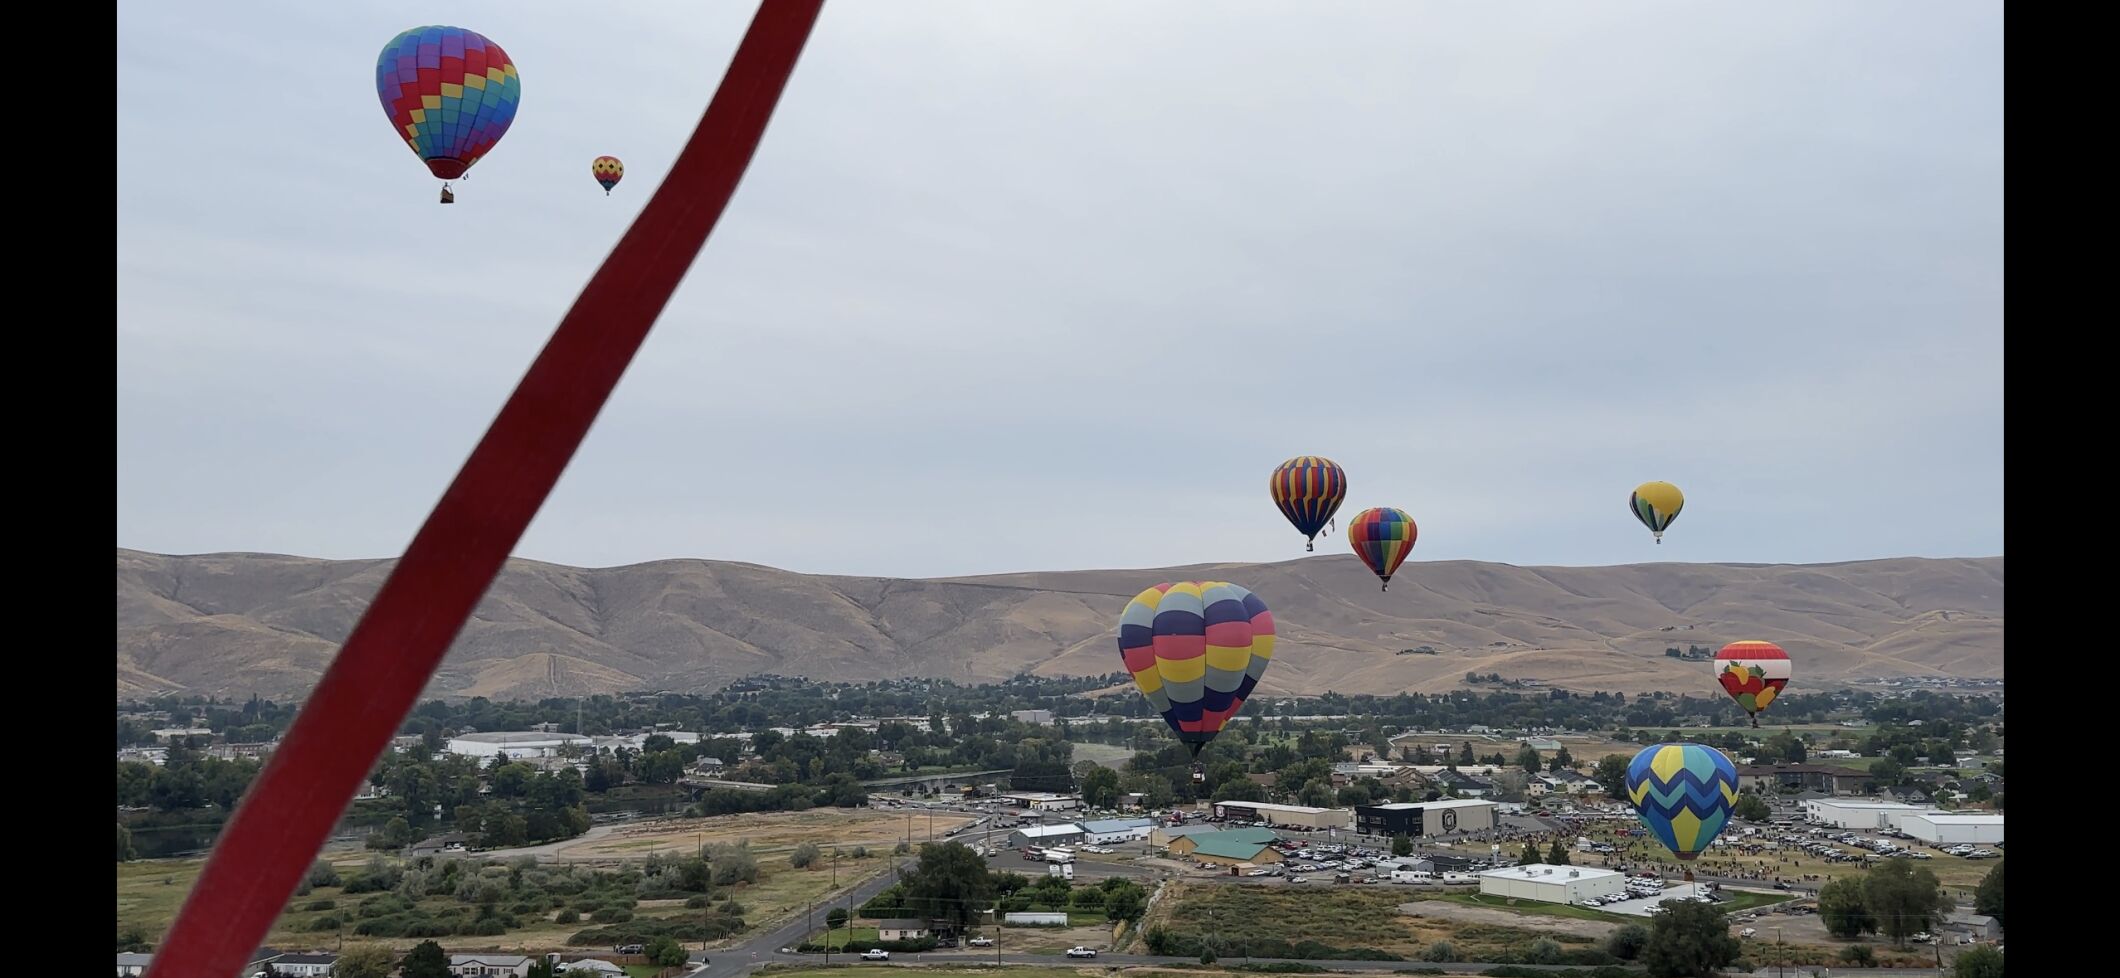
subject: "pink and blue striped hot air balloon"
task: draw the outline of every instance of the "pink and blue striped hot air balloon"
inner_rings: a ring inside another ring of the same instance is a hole
[[[1625,779],[1626,793],[1646,828],[1681,861],[1689,863],[1706,851],[1728,822],[1739,795],[1739,781],[1735,766],[1720,750],[1694,743],[1655,744],[1640,751],[1629,764]],[[1689,882],[1692,878],[1690,867],[1686,873]]]
[[[385,46],[377,62],[377,94],[397,133],[438,178],[447,181],[459,178],[497,144],[513,122],[520,99],[520,81],[514,63],[500,47],[476,32],[456,27],[428,26],[404,31]],[[442,201],[453,200],[445,182]]]
[[[1161,583],[1136,595],[1122,613],[1118,641],[1121,657],[1141,692],[1195,757],[1222,729],[1256,687],[1271,659],[1275,637],[1273,618],[1261,599],[1242,587],[1224,582]]]

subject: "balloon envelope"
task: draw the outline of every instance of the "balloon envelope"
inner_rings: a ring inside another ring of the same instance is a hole
[[[1728,644],[1716,654],[1714,663],[1720,685],[1748,714],[1755,717],[1776,699],[1792,678],[1792,662],[1786,652],[1775,644],[1762,641],[1741,641]]]
[[[1720,751],[1697,743],[1655,744],[1639,752],[1628,766],[1625,782],[1627,793],[1645,827],[1680,860],[1690,862],[1706,850],[1726,825],[1738,797],[1738,776],[1734,764]]]
[[[1261,599],[1244,588],[1225,582],[1162,583],[1141,592],[1129,602],[1121,617],[1118,638],[1120,654],[1138,688],[1194,756],[1221,731],[1257,685],[1271,659],[1275,637],[1273,618]]]
[[[592,174],[597,183],[608,192],[622,180],[624,169],[622,161],[609,155],[596,158],[592,163]]]
[[[511,58],[497,45],[478,33],[457,27],[427,26],[404,31],[385,46],[377,62],[377,94],[396,131],[437,177],[448,181],[459,177],[491,150],[512,124],[520,97],[520,82]]]
[[[1320,456],[1300,456],[1286,461],[1275,469],[1270,479],[1270,494],[1282,514],[1306,539],[1306,548],[1332,518],[1345,499],[1347,484],[1345,471],[1331,460]]]
[[[1676,486],[1667,482],[1653,481],[1639,485],[1630,496],[1630,509],[1639,521],[1648,528],[1659,543],[1662,533],[1678,516],[1684,505],[1684,495]]]
[[[1418,530],[1412,518],[1402,510],[1388,507],[1364,509],[1351,520],[1348,533],[1350,544],[1355,553],[1383,583],[1387,590],[1390,579],[1409,554],[1416,541]]]

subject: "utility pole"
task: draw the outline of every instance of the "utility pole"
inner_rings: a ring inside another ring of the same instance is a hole
[[[1776,929],[1777,940],[1776,967],[1777,978],[1781,978],[1782,974],[1782,968],[1784,945],[1782,934],[1782,928],[1778,927]]]

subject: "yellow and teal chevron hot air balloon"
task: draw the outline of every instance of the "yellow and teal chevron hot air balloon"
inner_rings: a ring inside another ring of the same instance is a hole
[[[1678,516],[1684,505],[1684,494],[1669,482],[1651,481],[1638,486],[1630,496],[1630,510],[1643,525],[1652,531],[1656,543],[1660,544],[1662,534]]]
[[[1642,823],[1680,860],[1688,864],[1706,850],[1727,824],[1740,792],[1736,766],[1719,750],[1692,742],[1648,746],[1633,758],[1626,773],[1625,787]],[[1691,867],[1686,870],[1686,880],[1692,881]]]

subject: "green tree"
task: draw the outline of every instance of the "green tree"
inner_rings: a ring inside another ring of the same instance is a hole
[[[1572,770],[1576,761],[1566,747],[1561,747],[1549,763],[1549,773],[1556,773],[1566,770]]]
[[[332,969],[333,978],[388,978],[395,962],[395,956],[388,946],[368,943],[360,943],[346,946],[340,950]]]
[[[1529,774],[1539,774],[1542,770],[1542,759],[1538,751],[1527,744],[1519,752],[1516,759],[1516,764]]]
[[[1080,790],[1084,803],[1092,808],[1107,809],[1117,808],[1120,794],[1120,779],[1117,771],[1099,766],[1081,778]]]
[[[1665,909],[1653,922],[1641,958],[1651,978],[1706,978],[1737,959],[1741,953],[1741,943],[1729,933],[1729,924],[1720,910],[1709,904],[1690,901],[1671,901],[1663,904]]]
[[[845,908],[834,907],[827,912],[826,919],[828,929],[835,930],[845,927],[849,917],[849,913]]]
[[[969,925],[991,905],[996,891],[996,880],[984,861],[965,846],[955,843],[932,843],[921,846],[918,862],[901,877],[905,905],[919,916],[948,920],[961,928]]]
[[[1862,881],[1852,877],[1844,877],[1827,882],[1819,891],[1818,902],[1819,914],[1828,932],[1837,937],[1851,939],[1877,930],[1877,922],[1870,910],[1864,894]]]
[[[1472,747],[1469,742],[1462,742],[1456,760],[1457,766],[1473,766],[1476,762]]]
[[[532,959],[525,978],[555,978],[556,969],[550,957],[544,955],[540,955]]]
[[[1527,840],[1522,854],[1519,859],[1519,865],[1535,865],[1544,862],[1535,843]]]
[[[427,939],[418,944],[405,955],[400,970],[401,978],[453,978],[449,968],[449,959],[437,942]]]
[[[1104,910],[1111,919],[1126,921],[1136,921],[1142,917],[1146,908],[1146,890],[1132,881],[1115,877],[1107,881]]]
[[[1741,795],[1734,809],[1736,817],[1743,820],[1757,822],[1765,822],[1771,818],[1771,810],[1764,800],[1757,794],[1748,792]]]
[[[1632,961],[1638,958],[1647,944],[1650,937],[1649,929],[1639,924],[1625,924],[1614,931],[1606,940],[1605,951],[1621,961]]]
[[[647,944],[644,950],[651,963],[664,967],[674,967],[684,965],[688,959],[687,951],[674,939],[667,936],[659,936]]]
[[[1975,909],[1977,913],[1993,917],[1997,923],[2006,927],[2004,920],[2003,879],[2003,862],[1998,864],[1984,876],[1976,891],[1975,898]]]
[[[1955,978],[2004,978],[2004,954],[1994,947],[1986,945],[1978,945],[1959,953],[1953,964]]]
[[[1903,946],[1911,935],[1927,930],[1954,906],[1932,871],[1916,867],[1911,859],[1893,858],[1872,869],[1862,881],[1864,901],[1884,934]]]
[[[1545,862],[1551,865],[1562,866],[1571,865],[1571,855],[1560,839],[1555,839],[1549,847]]]
[[[1877,963],[1874,951],[1868,944],[1856,944],[1843,949],[1839,957],[1843,962],[1853,966],[1866,968],[1875,967]]]
[[[116,862],[126,862],[137,858],[137,852],[133,844],[131,833],[125,825],[117,823]]]
[[[1395,857],[1405,857],[1411,855],[1414,850],[1412,839],[1404,833],[1393,836],[1391,846],[1391,851]]]
[[[1608,755],[1600,759],[1596,766],[1593,777],[1602,786],[1609,797],[1614,799],[1623,800],[1627,799],[1626,778],[1628,764],[1625,758],[1618,755]]]

